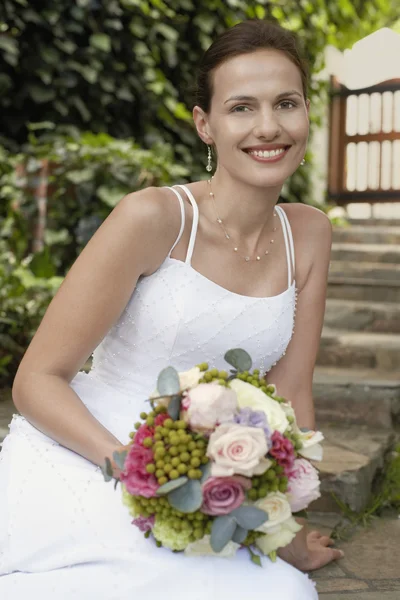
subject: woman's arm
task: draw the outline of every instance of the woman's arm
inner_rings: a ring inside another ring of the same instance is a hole
[[[330,222],[324,214],[309,207],[293,206],[289,216],[295,239],[296,263],[296,282],[299,289],[294,334],[285,355],[268,375],[268,381],[276,385],[279,394],[292,402],[299,426],[315,429],[314,407],[312,393],[313,374],[318,351],[325,310],[326,292],[332,237],[332,230]],[[278,551],[280,557],[301,570],[306,571],[317,569],[343,556],[342,551],[328,547],[334,542],[327,536],[323,536],[315,531],[308,533],[305,519],[297,519],[303,526],[291,543]]]
[[[94,235],[75,262],[49,307],[19,367],[13,386],[13,399],[17,408],[34,426],[53,439],[96,464],[103,464],[105,455],[111,457],[114,450],[120,446],[119,441],[93,417],[70,386],[70,382],[122,313],[141,274],[149,274],[157,269],[174,243],[180,227],[180,212],[178,203],[172,193],[158,189],[152,188],[124,197]]]

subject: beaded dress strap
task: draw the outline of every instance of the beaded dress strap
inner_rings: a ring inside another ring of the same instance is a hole
[[[187,254],[186,258],[185,263],[190,265],[193,253],[197,232],[199,217],[199,213],[197,204],[195,199],[193,195],[188,188],[184,185],[177,185],[182,189],[183,189],[189,200],[193,208],[193,222],[189,242]]]
[[[184,230],[185,224],[185,215],[184,202],[179,192],[172,187],[168,187],[165,189],[168,189],[172,191],[177,197],[179,201],[180,205],[181,213],[181,225],[180,230],[178,236],[171,249],[168,255],[168,257],[170,257],[172,252],[181,239]]]
[[[293,237],[291,227],[289,221],[285,212],[280,206],[275,206],[276,210],[279,216],[282,226],[284,237],[286,251],[288,270],[288,289],[291,285],[295,274],[295,259]]]

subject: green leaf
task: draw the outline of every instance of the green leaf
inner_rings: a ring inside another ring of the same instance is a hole
[[[212,466],[210,461],[206,464],[201,466],[200,468],[203,473],[203,474],[200,481],[202,485],[203,484],[204,484],[207,479],[211,476],[211,470]]]
[[[87,167],[88,168],[83,168],[79,170],[72,170],[66,173],[66,178],[73,183],[78,185],[84,182],[91,181],[94,177],[95,173],[93,168]]]
[[[174,395],[171,399],[168,405],[167,411],[170,417],[175,421],[179,419],[181,407],[181,403],[182,399],[180,395]]]
[[[242,544],[245,540],[248,534],[248,530],[243,528],[239,525],[237,525],[236,529],[232,537],[232,541],[233,541],[239,544]]]
[[[222,551],[229,541],[231,541],[236,529],[237,525],[235,518],[230,515],[226,515],[214,519],[212,526],[210,542],[212,548],[214,552],[218,553]]]
[[[113,458],[118,468],[122,470],[124,469],[124,465],[126,457],[127,457],[128,451],[125,451],[121,452],[115,451],[113,454]]]
[[[111,51],[111,38],[107,34],[101,33],[95,33],[90,36],[89,42],[92,47],[96,49],[107,53]]]
[[[234,517],[238,525],[246,529],[251,530],[255,530],[268,520],[268,513],[254,506],[241,506],[230,513],[230,516]]]
[[[188,480],[184,485],[168,494],[168,500],[171,506],[177,510],[186,513],[190,513],[199,510],[202,504],[203,500],[201,485],[198,480]]]
[[[102,185],[97,188],[97,195],[103,203],[112,208],[113,208],[119,203],[122,198],[126,194],[128,190],[120,186],[112,186]]]
[[[180,384],[178,372],[174,368],[170,366],[162,370],[160,374],[157,381],[157,389],[161,397],[162,396],[168,396],[178,394],[180,391]]]
[[[183,485],[188,481],[188,479],[185,475],[174,480],[171,480],[159,487],[155,494],[159,495],[157,496],[166,495],[179,488]]]
[[[113,479],[113,469],[109,457],[106,457],[105,461],[105,465],[101,466],[101,470],[103,474],[104,479],[107,483]]]
[[[251,557],[251,561],[255,564],[260,567],[262,567],[261,559],[259,555],[255,553],[248,547]]]
[[[224,357],[226,362],[236,368],[237,371],[241,372],[250,370],[252,365],[252,360],[249,354],[244,350],[239,348],[237,349],[232,349],[227,352]]]

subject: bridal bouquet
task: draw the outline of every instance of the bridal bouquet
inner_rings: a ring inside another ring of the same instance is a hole
[[[232,367],[230,373],[211,368],[205,363],[181,374],[169,366],[158,376],[157,391],[150,400],[151,411],[140,415],[141,420],[135,426],[128,452],[114,453],[114,461],[120,469],[124,501],[133,517],[133,523],[148,537],[152,536],[158,545],[193,556],[202,555],[233,556],[240,547],[247,547],[254,563],[261,565],[259,552],[275,560],[277,548],[287,545],[301,528],[294,517],[320,496],[318,473],[309,461],[322,459],[321,433],[298,428],[292,404],[278,396],[275,386],[269,385],[256,369],[251,371],[252,359],[243,349],[227,351],[225,359]],[[106,480],[112,480],[112,465],[108,458],[103,471]]]

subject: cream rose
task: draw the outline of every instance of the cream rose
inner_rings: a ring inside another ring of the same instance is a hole
[[[267,555],[279,548],[287,546],[294,538],[298,531],[302,530],[302,525],[298,524],[293,517],[289,517],[287,520],[268,530],[268,533],[256,539],[256,546],[262,551],[264,555]]]
[[[263,474],[271,465],[271,461],[265,458],[268,450],[266,438],[264,432],[261,428],[251,427],[247,427],[237,424],[227,423],[221,425],[211,434],[207,451],[207,455],[212,460],[211,475],[217,477],[222,477],[236,475],[242,475],[246,477]]]
[[[305,509],[313,501],[320,497],[320,482],[318,472],[307,459],[296,459],[289,475],[289,486],[287,492],[292,512],[297,512]]]
[[[298,453],[305,458],[310,460],[321,461],[323,457],[323,449],[320,443],[324,438],[323,434],[318,431],[311,431],[303,432],[299,430],[297,433],[302,444],[302,448],[298,450]]]
[[[182,417],[190,426],[195,431],[212,431],[217,425],[226,421],[232,421],[237,409],[237,400],[235,392],[221,385],[211,384],[200,384],[187,392],[182,402]]]
[[[258,500],[254,503],[256,507],[268,513],[268,520],[256,530],[265,533],[272,528],[287,520],[292,515],[290,505],[287,496],[280,492],[271,492],[264,498]]]
[[[198,385],[199,381],[202,377],[203,374],[198,367],[195,367],[190,370],[178,373],[179,377],[181,391],[192,388]]]
[[[232,541],[228,542],[221,552],[217,553],[213,551],[210,541],[210,535],[206,535],[201,539],[196,541],[189,544],[186,548],[184,552],[185,556],[206,556],[204,555],[215,556],[225,558],[230,558],[234,557],[237,551],[240,547],[240,545]]]
[[[230,383],[230,388],[236,392],[238,401],[239,408],[251,407],[254,410],[260,410],[265,412],[269,426],[272,431],[276,430],[282,433],[288,428],[289,423],[284,411],[282,409],[279,402],[272,399],[259,389],[248,383],[234,378]]]

